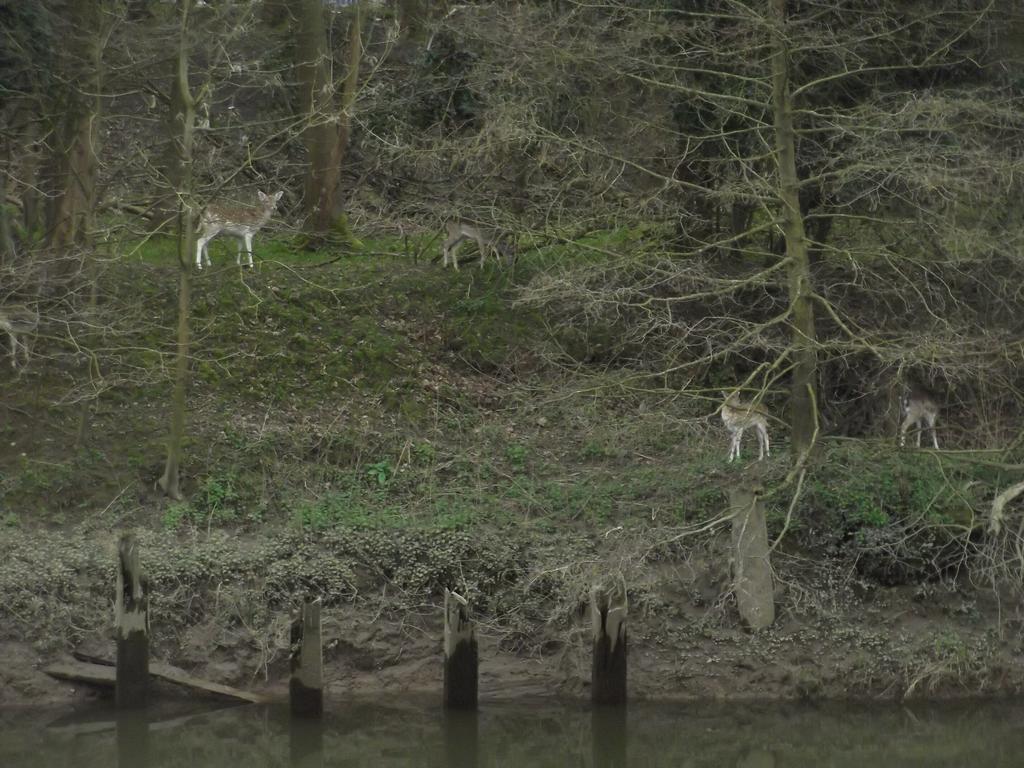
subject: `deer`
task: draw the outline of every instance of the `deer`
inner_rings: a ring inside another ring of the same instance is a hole
[[[916,431],[916,446],[921,447],[921,434],[926,428],[930,430],[934,449],[939,450],[936,432],[936,423],[939,411],[938,405],[932,396],[919,387],[910,387],[900,398],[901,410],[904,416],[900,429],[900,447],[905,446],[907,431],[913,426]]]
[[[447,222],[447,238],[443,245],[443,267],[447,267],[450,259],[454,269],[458,270],[457,252],[464,241],[471,239],[476,241],[480,255],[480,265],[482,269],[489,253],[493,253],[496,261],[500,262],[502,255],[511,263],[515,257],[515,250],[504,241],[498,234],[476,224],[458,219]]]
[[[34,333],[38,326],[39,320],[38,312],[25,306],[8,306],[0,308],[0,330],[6,333],[10,341],[10,356],[12,368],[17,369],[17,352],[20,345],[24,358],[24,364],[27,365],[29,360],[29,349],[24,337]]]
[[[770,455],[769,436],[767,426],[768,410],[756,403],[748,403],[741,400],[737,391],[730,394],[722,391],[724,402],[721,407],[721,417],[730,436],[729,462],[740,458],[740,449],[743,432],[749,428],[753,428],[757,434],[759,449],[759,461]]]
[[[247,257],[247,266],[253,267],[252,239],[254,235],[268,222],[283,194],[283,190],[269,195],[258,191],[259,204],[256,208],[216,203],[207,206],[201,217],[197,234],[196,255],[196,268],[202,270],[204,260],[207,267],[211,265],[207,250],[208,242],[223,232],[238,238],[238,250],[235,262],[241,267],[243,244]]]

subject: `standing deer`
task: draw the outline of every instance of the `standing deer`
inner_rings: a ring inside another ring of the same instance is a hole
[[[740,449],[743,432],[748,428],[753,428],[757,434],[759,449],[759,461],[770,455],[769,439],[767,425],[768,411],[759,404],[742,402],[738,393],[728,394],[722,391],[722,395],[725,400],[721,408],[721,416],[730,437],[729,461],[740,458]]]
[[[443,267],[447,267],[450,259],[454,269],[458,270],[457,252],[464,241],[471,239],[476,241],[480,255],[480,265],[482,269],[489,253],[493,252],[495,260],[500,262],[502,255],[511,262],[515,256],[514,248],[510,246],[497,234],[476,224],[461,220],[454,220],[447,223],[447,238],[443,245]]]
[[[17,369],[17,349],[21,346],[26,366],[29,359],[29,349],[24,337],[33,333],[38,326],[39,320],[38,313],[27,307],[19,306],[0,307],[0,331],[6,332],[10,341],[10,355],[12,368]]]
[[[934,398],[923,390],[915,387],[904,393],[901,399],[901,408],[904,418],[900,428],[900,447],[904,446],[907,432],[911,427],[915,427],[916,435],[916,446],[921,447],[921,434],[926,428],[930,430],[934,449],[939,449],[935,427],[938,415],[939,408]]]
[[[204,259],[207,266],[211,265],[207,250],[208,242],[222,232],[238,238],[237,264],[241,266],[243,243],[247,256],[247,266],[253,266],[252,249],[252,237],[268,222],[284,192],[280,191],[268,196],[261,191],[257,193],[261,204],[255,208],[214,203],[208,206],[203,213],[200,220],[196,249],[196,267],[202,269]]]

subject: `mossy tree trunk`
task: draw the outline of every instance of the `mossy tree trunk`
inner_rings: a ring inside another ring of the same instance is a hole
[[[303,202],[307,230],[320,234],[328,230],[335,209],[339,180],[339,168],[334,162],[337,130],[333,122],[333,84],[330,77],[330,57],[327,44],[324,4],[319,0],[301,0],[298,12],[297,57],[296,63],[300,90],[300,106],[307,122],[303,138],[308,157]]]
[[[180,474],[185,428],[187,390],[189,369],[190,327],[190,273],[194,234],[194,220],[191,197],[193,137],[195,118],[195,102],[189,87],[188,72],[189,47],[188,43],[190,0],[183,0],[171,105],[179,110],[169,122],[176,128],[172,140],[177,149],[181,173],[176,183],[179,269],[178,316],[175,378],[172,399],[172,416],[167,459],[164,472],[159,481],[160,487],[170,498],[181,499]]]
[[[796,152],[792,97],[789,84],[789,62],[786,38],[786,0],[771,0],[773,44],[772,64],[773,104],[779,186],[788,265],[788,283],[791,308],[792,338],[791,346],[792,372],[790,401],[791,409],[791,442],[794,461],[811,448],[815,433],[816,420],[815,395],[817,362],[813,296],[805,228],[799,202],[799,183],[796,167]]]
[[[363,53],[362,33],[363,11],[361,2],[356,2],[353,6],[349,30],[347,66],[342,87],[342,94],[334,161],[339,173],[346,157],[350,141],[352,116],[359,85],[359,71]]]
[[[341,211],[340,196],[341,168],[348,150],[351,132],[351,119],[359,84],[359,70],[362,59],[362,5],[358,1],[352,5],[349,31],[346,75],[342,83],[341,102],[336,111],[323,4],[318,0],[302,0],[298,14],[297,66],[300,91],[300,106],[307,122],[304,138],[308,161],[304,192],[304,209],[307,231],[319,236],[338,229],[347,235],[347,226]]]

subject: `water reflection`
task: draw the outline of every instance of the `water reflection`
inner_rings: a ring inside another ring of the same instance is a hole
[[[296,718],[290,718],[288,726],[289,751],[290,763],[293,768],[324,768],[324,737],[325,729],[324,722],[316,718]]]
[[[479,713],[475,711],[455,710],[447,710],[444,715],[444,722],[445,760],[443,765],[449,768],[476,768],[480,765],[479,744]]]
[[[774,755],[770,752],[757,749],[753,749],[741,756],[736,764],[736,768],[776,768],[776,763]]]
[[[70,718],[54,712],[0,713],[0,767],[71,766],[78,768],[233,768],[351,766],[407,766],[501,768],[668,766],[675,768],[854,768],[875,764],[887,768],[1018,767],[1024,748],[1024,704],[997,702],[949,706],[915,706],[912,716],[896,706],[692,705],[635,703],[627,709],[591,709],[575,702],[482,703],[480,712],[444,712],[434,698],[397,702],[389,706],[332,702],[324,720],[290,720],[286,707],[246,707],[204,712],[170,712],[158,707],[133,715],[93,709]]]
[[[117,759],[117,768],[148,768],[150,763],[149,756],[149,718],[145,711],[137,712],[121,712],[117,714],[115,724]]]
[[[627,709],[623,707],[596,707],[591,714],[591,722],[592,764],[594,768],[627,768]]]

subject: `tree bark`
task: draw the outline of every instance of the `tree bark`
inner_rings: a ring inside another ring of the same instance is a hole
[[[0,267],[7,266],[15,255],[15,246],[12,227],[7,205],[7,178],[9,173],[11,153],[9,146],[9,140],[4,139],[4,162],[0,169]]]
[[[69,27],[74,31],[67,39],[68,44],[64,62],[66,89],[61,119],[55,130],[47,180],[51,195],[47,218],[47,243],[53,250],[64,251],[74,245],[86,245],[91,236],[92,212],[95,206],[98,130],[101,77],[101,41],[102,3],[94,0],[76,0],[69,5]]]
[[[171,498],[180,499],[180,469],[185,428],[186,402],[189,369],[190,323],[190,273],[194,234],[194,226],[191,199],[193,137],[195,117],[195,102],[189,88],[188,75],[188,27],[191,0],[183,0],[176,66],[176,73],[172,89],[172,107],[177,105],[181,111],[172,116],[171,124],[177,126],[171,142],[177,147],[181,173],[176,185],[178,212],[179,297],[175,379],[172,401],[172,415],[167,459],[163,475],[158,482],[161,489]]]
[[[744,479],[729,490],[730,511],[732,520],[733,568],[733,586],[740,616],[752,629],[759,630],[772,625],[775,615],[773,578],[772,573],[764,507],[760,487]]]
[[[336,161],[337,130],[333,123],[333,88],[328,65],[329,61],[323,3],[319,0],[301,0],[298,16],[297,66],[300,91],[300,105],[307,122],[303,137],[308,157],[303,203],[307,230],[316,233],[324,233],[329,230],[336,205],[336,196],[339,180],[339,167]]]
[[[783,224],[789,268],[789,295],[792,317],[792,358],[793,366],[790,401],[792,460],[797,462],[801,455],[811,448],[816,426],[815,394],[817,361],[815,345],[815,324],[807,243],[803,218],[799,203],[799,183],[796,167],[795,133],[788,71],[789,65],[785,35],[786,23],[786,0],[771,0],[773,48],[772,61],[773,103],[780,199],[782,204]]]
[[[350,141],[352,115],[359,84],[359,71],[362,59],[362,2],[356,2],[353,6],[353,17],[350,23],[349,34],[347,68],[342,86],[342,96],[337,141],[335,147],[335,156],[334,161],[339,173],[346,156]]]

